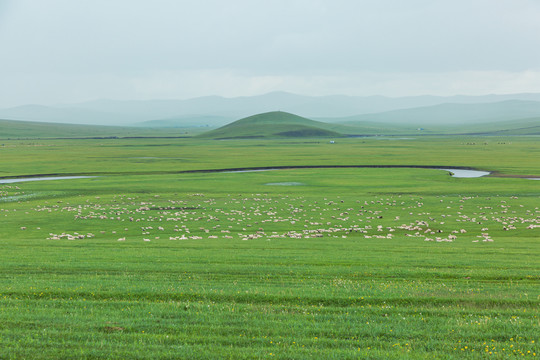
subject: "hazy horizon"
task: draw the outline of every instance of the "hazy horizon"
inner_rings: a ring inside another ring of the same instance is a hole
[[[196,2],[161,0],[150,2],[87,0],[74,1],[64,0],[0,0],[0,37],[4,52],[0,60],[0,108],[29,104],[52,105],[76,103],[101,99],[122,100],[187,99],[205,96],[237,97],[261,95],[278,91],[311,96],[338,95],[395,97],[429,95],[437,96],[540,93],[540,2],[532,0],[461,0],[450,2],[383,0],[379,1],[327,0],[278,0],[270,2],[259,0],[204,1]]]
[[[250,95],[237,95],[227,96],[216,94],[212,94],[181,98],[174,97],[166,98],[146,98],[142,99],[126,98],[92,98],[70,102],[46,103],[48,104],[38,103],[23,103],[19,105],[0,107],[3,108],[12,108],[24,106],[64,107],[66,106],[97,102],[133,102],[171,101],[186,101],[214,97],[229,100],[257,97],[262,97],[274,94],[286,94],[294,96],[309,97],[309,98],[342,97],[365,98],[376,97],[391,99],[418,98],[425,97],[446,98],[450,99],[458,97],[462,97],[479,98],[493,96],[507,96],[509,97],[523,95],[540,95],[540,90],[536,92],[495,93],[487,93],[471,95],[461,94],[444,95],[428,94],[422,94],[395,96],[379,94],[361,95],[339,94],[335,93],[331,94],[317,95],[311,95],[280,90],[276,90],[263,93]],[[503,100],[495,100],[498,101],[505,101]]]

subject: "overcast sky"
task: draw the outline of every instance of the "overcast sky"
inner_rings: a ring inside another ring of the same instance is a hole
[[[121,99],[182,99],[207,95],[219,95],[229,97],[256,95],[274,91],[286,91],[309,95],[376,95],[398,96],[428,94],[438,95],[540,92],[540,0],[189,0],[0,0],[0,107],[32,103],[43,104],[68,103],[102,98]]]

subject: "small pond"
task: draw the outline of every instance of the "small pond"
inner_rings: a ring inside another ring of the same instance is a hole
[[[264,185],[275,186],[301,186],[306,184],[299,182],[279,182],[277,183],[267,183]]]
[[[476,178],[485,176],[490,174],[490,172],[474,170],[453,169],[439,169],[450,172],[453,177],[458,178]]]
[[[242,173],[259,172],[270,171],[279,170],[277,169],[251,169],[249,170],[237,170],[225,171],[222,173]]]

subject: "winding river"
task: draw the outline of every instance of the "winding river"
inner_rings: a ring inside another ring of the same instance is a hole
[[[476,170],[463,169],[451,168],[443,168],[421,167],[418,166],[417,168],[442,170],[449,172],[452,177],[459,178],[475,178],[485,176],[491,174],[491,172],[482,171]],[[236,170],[222,171],[228,173],[243,173],[252,172],[271,171],[282,170],[285,168],[275,167],[277,168],[255,169],[248,169]],[[371,166],[349,166],[352,168],[394,168],[397,166]],[[289,167],[285,169],[300,169],[309,168],[311,167]],[[313,168],[336,168],[332,166],[326,167],[322,166],[312,167]]]
[[[429,166],[411,165],[324,165],[319,166],[286,166],[264,167],[240,168],[218,169],[196,170],[192,170],[165,172],[158,174],[176,174],[199,173],[240,173],[283,170],[306,169],[321,169],[344,168],[412,168],[425,169],[440,170],[448,172],[452,177],[459,178],[477,178],[490,175],[490,172],[460,167]],[[94,178],[98,176],[53,176],[52,175],[42,176],[37,175],[33,177],[19,178],[8,178],[0,179],[0,184],[5,184],[22,182],[37,181],[64,180],[73,179]],[[531,180],[540,180],[540,176],[536,178],[524,178]],[[98,174],[104,176],[108,174]]]

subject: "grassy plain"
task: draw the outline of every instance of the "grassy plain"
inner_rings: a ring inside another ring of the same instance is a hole
[[[268,358],[301,359],[306,358],[441,359],[534,357],[538,355],[539,254],[540,222],[540,181],[508,177],[457,179],[440,170],[399,168],[294,169],[243,173],[181,173],[190,170],[307,165],[425,165],[474,167],[510,175],[540,176],[540,145],[536,137],[442,137],[405,139],[338,139],[334,145],[322,140],[215,141],[196,139],[138,139],[6,141],[0,149],[2,178],[39,174],[96,175],[86,179],[0,184],[0,358]]]

